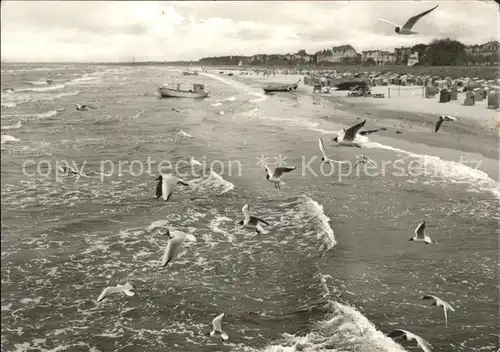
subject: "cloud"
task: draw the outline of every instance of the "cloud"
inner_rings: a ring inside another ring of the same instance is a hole
[[[456,39],[468,44],[475,44],[498,39],[500,20],[498,6],[495,2],[473,1],[441,1],[437,9],[419,21],[415,27],[419,34],[414,36],[400,36],[395,33],[393,26],[377,19],[381,17],[397,23],[403,23],[410,17],[434,6],[437,2],[362,1],[342,2],[322,1],[312,2],[246,1],[232,2],[203,1],[199,2],[179,1],[170,2],[138,1],[123,2],[103,1],[2,1],[1,22],[2,60],[15,61],[129,61],[133,56],[138,60],[195,60],[205,56],[295,52],[302,48],[311,53],[321,49],[337,45],[350,44],[359,51],[374,49],[390,50],[399,46],[409,46],[439,37]]]

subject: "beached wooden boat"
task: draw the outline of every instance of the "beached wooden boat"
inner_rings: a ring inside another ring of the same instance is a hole
[[[270,85],[262,88],[266,92],[264,93],[284,92],[291,92],[295,91],[298,87],[299,80],[297,83],[293,84],[286,84]]]
[[[192,89],[186,90],[181,88],[181,84],[177,84],[173,87],[164,86],[158,87],[158,91],[162,97],[167,98],[204,98],[208,96],[210,92],[206,92],[203,84],[193,84]]]

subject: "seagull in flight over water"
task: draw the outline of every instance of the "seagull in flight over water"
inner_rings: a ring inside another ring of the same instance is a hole
[[[451,306],[450,304],[442,300],[436,296],[430,295],[426,295],[421,298],[423,300],[433,300],[432,306],[443,307],[445,319],[445,327],[447,327],[447,311],[450,310],[454,312],[455,311]]]
[[[229,337],[226,333],[222,331],[221,324],[222,318],[224,317],[225,313],[221,313],[221,314],[214,318],[212,322],[213,329],[209,334],[209,336],[215,336],[220,337],[222,341],[226,341]]]
[[[354,146],[360,148],[362,147],[358,144],[354,142],[354,141],[360,129],[365,125],[366,121],[367,120],[363,120],[363,121],[356,124],[350,127],[346,130],[344,130],[344,135],[340,141],[338,136],[332,139],[332,141],[338,142],[339,146],[347,146],[351,147]]]
[[[102,292],[99,297],[98,296],[97,302],[99,302],[105,298],[107,296],[114,293],[118,293],[123,292],[125,295],[130,296],[134,296],[135,294],[132,290],[134,289],[130,283],[126,283],[125,285],[121,285],[119,284],[115,287],[106,287]]]
[[[388,334],[388,337],[390,337],[394,339],[402,340],[411,341],[415,340],[420,347],[424,352],[432,352],[432,345],[421,337],[408,331],[401,329],[395,329]]]
[[[281,189],[280,186],[286,184],[280,179],[282,178],[284,173],[292,171],[296,169],[296,167],[278,167],[273,171],[266,165],[264,165],[264,166],[266,170],[266,179],[269,181],[274,183],[276,189]]]
[[[415,230],[415,236],[410,238],[409,241],[422,241],[426,243],[427,244],[431,244],[433,243],[430,237],[431,236],[426,235],[425,230],[425,220],[418,224],[418,225],[416,229]]]
[[[383,21],[396,26],[395,28],[395,32],[400,35],[407,35],[418,34],[417,32],[413,31],[412,30],[412,29],[417,22],[423,17],[431,12],[436,9],[439,5],[436,5],[436,6],[415,16],[412,17],[402,26],[387,20],[379,17],[379,19]]]
[[[246,204],[242,207],[242,211],[244,215],[244,220],[239,221],[237,225],[242,225],[246,228],[255,229],[258,234],[260,234],[264,232],[260,224],[261,223],[262,223],[269,226],[271,225],[266,221],[257,217],[251,216],[251,212],[250,212],[248,204]]]
[[[156,189],[156,195],[158,200],[162,196],[165,201],[169,200],[173,192],[174,187],[178,184],[185,186],[189,186],[189,184],[178,178],[174,176],[170,175],[161,175],[154,181],[158,181]]]

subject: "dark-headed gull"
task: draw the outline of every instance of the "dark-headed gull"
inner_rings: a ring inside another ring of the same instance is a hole
[[[131,284],[129,283],[124,284],[126,285],[120,285],[120,284],[115,287],[108,287],[104,289],[100,295],[97,300],[97,302],[99,302],[107,296],[114,293],[119,293],[123,292],[125,295],[130,296],[134,296],[135,294],[136,293],[132,292],[133,288]]]
[[[425,233],[425,220],[418,224],[418,225],[416,229],[415,230],[415,236],[410,238],[409,241],[422,241],[426,243],[427,244],[431,244],[432,242],[431,238]]]
[[[174,176],[170,175],[161,175],[154,181],[158,181],[156,189],[156,195],[158,200],[162,196],[165,201],[169,200],[173,192],[175,185],[180,184],[184,186],[189,186],[189,184],[182,180]]]
[[[457,119],[457,118],[447,115],[443,115],[439,117],[437,122],[435,126],[435,131],[433,132],[437,133],[437,132],[444,121],[456,121]]]
[[[366,121],[367,120],[363,120],[363,121],[356,124],[350,127],[346,130],[344,130],[344,134],[342,138],[340,140],[338,136],[332,139],[332,141],[338,142],[340,146],[353,146],[361,148],[360,144],[354,143],[356,136],[361,128],[365,125]]]
[[[274,183],[276,189],[281,189],[280,186],[286,184],[280,179],[282,178],[284,173],[292,171],[296,169],[296,167],[278,167],[273,171],[266,165],[264,165],[264,166],[266,170],[266,179],[269,181]]]
[[[406,35],[419,34],[416,32],[412,31],[413,26],[423,17],[428,14],[434,10],[439,6],[437,4],[436,6],[417,15],[412,17],[402,26],[387,20],[379,17],[379,19],[383,21],[391,24],[396,26],[395,31],[397,33],[400,35]]]
[[[264,232],[264,231],[261,226],[260,223],[270,226],[270,224],[264,220],[253,216],[251,216],[251,213],[248,204],[246,204],[242,207],[242,211],[244,215],[244,220],[239,221],[237,225],[242,225],[246,228],[255,229],[258,234],[260,234]]]
[[[401,340],[405,340],[410,341],[415,340],[424,352],[431,352],[432,350],[432,345],[428,342],[419,336],[408,331],[401,329],[395,329],[388,334],[388,336],[394,339]]]
[[[445,319],[445,325],[447,328],[447,312],[448,310],[455,311],[451,306],[450,304],[446,302],[435,296],[431,295],[426,295],[421,298],[423,300],[431,300],[435,301],[431,304],[434,306],[441,307],[443,307]]]
[[[221,313],[221,314],[214,318],[212,322],[213,330],[208,334],[213,337],[214,336],[219,337],[224,341],[228,340],[228,335],[224,332],[222,331],[221,324],[222,318],[224,317],[225,313]]]

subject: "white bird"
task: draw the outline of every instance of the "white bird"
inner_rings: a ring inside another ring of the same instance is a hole
[[[87,111],[89,107],[90,108],[96,109],[95,107],[90,105],[85,104],[79,105],[81,104],[75,104],[77,110],[80,111]]]
[[[363,120],[363,121],[356,124],[350,127],[346,130],[344,130],[344,136],[339,140],[338,136],[332,139],[332,141],[338,142],[340,146],[347,146],[351,147],[354,146],[360,148],[362,147],[358,144],[353,142],[355,139],[360,129],[365,125],[366,121],[367,120]]]
[[[181,110],[180,110],[176,108],[172,108],[172,112],[173,111],[180,113],[181,113]]]
[[[209,335],[211,336],[215,336],[219,337],[224,341],[228,340],[228,335],[224,332],[222,330],[221,325],[221,321],[225,314],[226,313],[221,313],[221,314],[214,318],[212,322],[213,329],[210,333]]]
[[[415,230],[415,236],[410,238],[409,241],[422,241],[426,243],[427,244],[431,244],[432,242],[431,238],[425,233],[425,220],[418,224],[418,225],[416,229]]]
[[[437,122],[435,126],[435,133],[437,133],[437,132],[444,121],[455,121],[458,119],[452,116],[447,115],[443,115],[439,117]]]
[[[387,20],[379,17],[379,19],[383,21],[396,26],[395,31],[397,33],[400,35],[407,35],[418,34],[417,32],[413,31],[412,30],[412,29],[417,22],[423,17],[434,10],[439,6],[437,4],[436,6],[415,16],[412,17],[402,26]]]
[[[169,236],[170,240],[169,240],[163,256],[162,258],[161,267],[165,267],[174,259],[178,256],[182,247],[183,243],[186,238],[185,234],[180,233],[172,237],[168,229],[165,235]]]
[[[251,216],[251,212],[250,212],[248,204],[246,204],[242,207],[242,211],[244,215],[244,220],[239,221],[237,225],[242,225],[246,228],[255,229],[258,234],[260,234],[264,232],[260,224],[260,222],[266,225],[270,226],[270,224],[264,220],[253,216]]]
[[[426,295],[421,298],[423,300],[433,300],[432,306],[443,307],[445,319],[445,325],[447,328],[447,312],[448,310],[455,311],[451,306],[450,304],[433,295]]]
[[[321,137],[318,140],[320,151],[321,151],[323,156],[322,157],[321,159],[323,163],[330,163],[331,166],[333,162],[339,163],[346,163],[345,161],[341,161],[330,159],[327,155],[325,149],[324,144]]]
[[[432,345],[428,342],[419,336],[408,331],[401,329],[395,329],[388,334],[388,336],[394,339],[412,341],[414,339],[424,352],[432,352]]]
[[[368,157],[364,155],[360,155],[360,159],[355,163],[354,168],[356,168],[358,164],[370,164],[374,166],[375,166],[375,162],[373,160]]]
[[[123,292],[125,295],[130,296],[134,296],[135,294],[136,293],[132,292],[133,288],[131,284],[129,283],[124,284],[126,285],[121,285],[119,284],[115,287],[108,287],[104,289],[98,298],[97,301],[98,302],[100,301],[110,294]]]
[[[162,196],[165,201],[169,200],[173,192],[175,185],[180,184],[184,186],[189,186],[189,184],[182,180],[174,176],[170,175],[161,175],[154,181],[158,181],[156,189],[156,195],[158,200]]]
[[[282,178],[284,173],[292,171],[296,169],[296,167],[278,167],[272,172],[268,166],[264,164],[264,166],[266,170],[266,179],[269,181],[274,183],[276,189],[281,189],[280,186],[286,184],[280,179]]]

